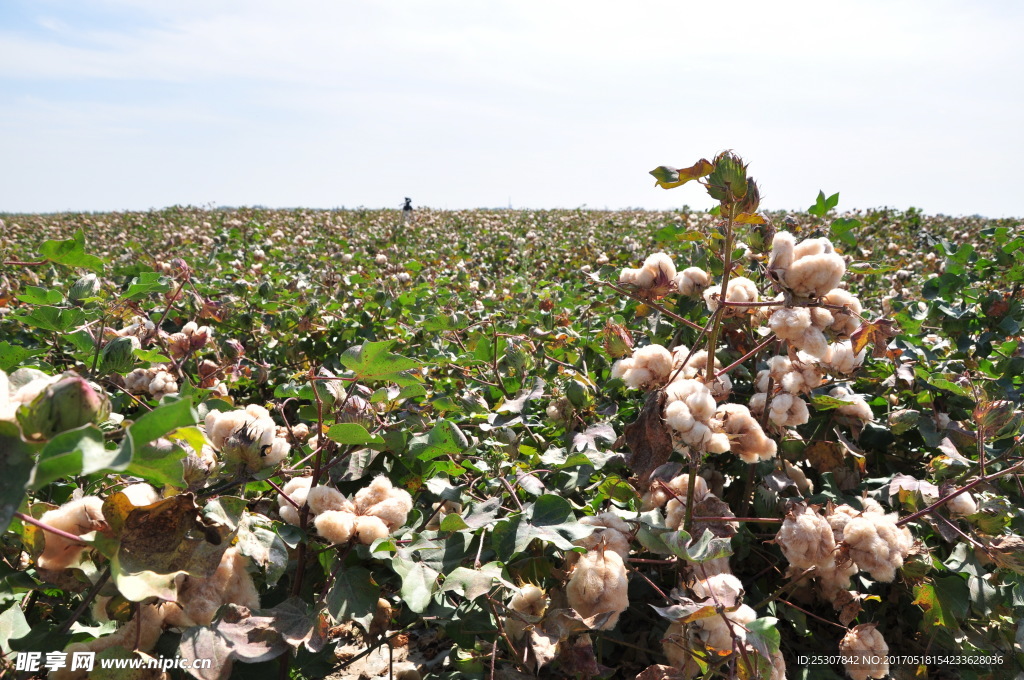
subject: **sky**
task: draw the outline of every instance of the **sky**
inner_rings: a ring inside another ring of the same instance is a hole
[[[839,210],[888,206],[951,215],[1024,216],[1020,161],[1024,154],[1024,41],[1020,40],[1024,3],[1005,1],[894,0],[757,2],[493,0],[308,0],[286,3],[275,0],[0,0],[0,212],[149,210],[174,205],[300,207],[401,207],[403,197],[432,208],[707,208],[713,204],[699,185],[658,189],[648,172],[659,165],[684,167],[729,148],[744,158],[762,190],[764,209],[806,209],[819,193],[840,193]]]

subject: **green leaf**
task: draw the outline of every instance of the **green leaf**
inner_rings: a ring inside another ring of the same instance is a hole
[[[334,619],[340,622],[352,620],[367,630],[375,613],[380,593],[380,587],[374,583],[371,572],[362,566],[345,566],[337,575],[326,600],[327,610]]]
[[[273,531],[271,520],[257,513],[246,513],[239,526],[236,543],[241,553],[253,559],[255,563],[265,570],[267,585],[274,585],[285,572],[288,564],[288,547],[279,535]]]
[[[15,296],[17,300],[27,303],[37,305],[56,305],[62,303],[64,298],[60,291],[34,286],[26,286],[24,291]]]
[[[504,576],[502,563],[492,562],[482,566],[478,569],[471,569],[463,567],[458,567],[445,577],[444,582],[439,591],[444,592],[454,591],[470,600],[474,600],[490,591],[496,581],[510,588],[515,588]]]
[[[127,468],[131,460],[131,453],[123,448],[108,450],[105,446],[103,434],[96,426],[92,424],[58,434],[43,447],[29,485],[32,490],[36,490],[56,480],[103,471],[121,471]]]
[[[163,293],[171,291],[170,279],[156,272],[141,272],[138,277],[132,279],[131,283],[123,295],[123,300],[137,300],[154,293]]]
[[[831,223],[831,235],[833,239],[837,239],[850,246],[855,246],[857,243],[857,237],[852,231],[861,226],[860,220],[849,218],[838,218]]]
[[[834,194],[826,198],[824,191],[819,191],[815,204],[807,209],[807,212],[818,217],[823,217],[838,204],[839,197],[839,193]]]
[[[384,440],[380,436],[370,434],[362,425],[355,423],[340,423],[330,427],[326,435],[334,441],[343,445],[365,445],[369,444],[380,445],[384,445]]]
[[[692,180],[709,175],[713,171],[715,166],[704,158],[688,168],[678,169],[668,166],[660,166],[649,173],[656,178],[656,185],[666,189],[675,188]]]
[[[433,595],[437,588],[437,578],[440,573],[422,563],[410,563],[403,560],[393,560],[392,566],[402,579],[401,596],[403,600],[414,613],[422,614],[430,604]]]
[[[673,554],[687,561],[702,563],[717,558],[732,555],[731,540],[724,538],[717,538],[706,528],[700,538],[691,545],[691,538],[688,533],[682,530],[665,533],[661,537]]]
[[[86,313],[77,308],[65,309],[49,306],[39,306],[14,315],[13,318],[32,327],[51,332],[62,333],[82,324],[86,318]]]
[[[446,420],[439,420],[426,435],[417,435],[411,439],[409,449],[411,454],[421,460],[426,461],[443,456],[459,456],[470,446],[466,437],[456,425]]]
[[[561,550],[572,550],[574,541],[589,535],[593,532],[593,527],[580,524],[576,521],[575,515],[570,504],[560,496],[552,494],[541,495],[528,510],[526,520],[518,523],[515,540],[515,552],[524,551],[532,540],[537,539],[551,543]]]
[[[756,620],[746,625],[747,632],[746,641],[764,658],[770,660],[779,650],[781,638],[778,628],[778,619],[773,617],[756,618]]]
[[[354,372],[357,379],[367,382],[382,381],[394,382],[400,385],[408,385],[418,381],[404,372],[421,367],[419,362],[388,352],[397,343],[396,339],[387,341],[369,342],[351,348],[345,351],[340,360],[345,367]]]
[[[7,421],[0,421],[0,469],[3,473],[0,477],[0,533],[5,532],[10,523],[14,513],[25,499],[27,486],[34,464],[31,446],[21,440],[19,428],[14,423]]]
[[[61,241],[53,240],[48,240],[40,246],[39,253],[45,259],[55,263],[71,267],[79,267],[101,272],[104,262],[101,258],[85,253],[84,246],[84,230],[78,230],[71,239]]]
[[[43,353],[43,350],[31,350],[20,346],[12,345],[6,341],[0,342],[0,371],[9,372],[28,358],[35,355]]]
[[[31,627],[28,623],[19,604],[17,602],[0,614],[0,650],[5,654],[10,654],[11,650],[10,641],[13,638],[20,638],[25,636],[31,631]]]
[[[133,349],[133,355],[142,361],[156,363],[166,363],[170,361],[168,357],[162,354],[159,350],[153,349]]]

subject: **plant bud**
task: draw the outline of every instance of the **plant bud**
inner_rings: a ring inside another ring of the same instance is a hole
[[[47,440],[62,432],[80,427],[90,423],[98,423],[107,419],[111,411],[111,405],[106,395],[96,390],[85,379],[71,374],[47,387],[31,402],[20,407],[17,413],[17,418],[26,439]]]
[[[891,412],[889,419],[889,423],[891,430],[894,435],[900,435],[917,427],[919,412],[915,410],[904,409]]]
[[[526,368],[529,358],[528,349],[533,350],[532,343],[523,340],[519,338],[509,338],[505,353],[505,360],[510,367],[517,372],[521,372]]]
[[[241,342],[235,339],[229,339],[224,344],[223,350],[225,354],[229,359],[236,360],[244,356],[245,356],[245,349]]]
[[[1020,427],[1022,416],[1021,412],[1017,411],[1013,402],[1008,400],[998,400],[990,402],[983,402],[976,407],[973,414],[979,429],[984,430],[987,436],[999,435],[1003,437],[1015,434]]]
[[[746,167],[740,158],[728,151],[724,151],[715,158],[715,169],[707,178],[709,196],[725,204],[730,204],[743,199],[746,194],[748,185],[746,174]]]
[[[756,183],[753,178],[747,177],[746,184],[745,194],[741,199],[737,205],[737,212],[742,213],[754,214],[758,210],[760,201],[760,194]]]
[[[125,337],[119,337],[110,342],[103,348],[100,372],[107,375],[114,373],[123,374],[131,371],[136,360],[132,350],[141,348],[141,343],[137,336],[129,336]]]
[[[68,294],[68,301],[73,304],[79,304],[84,300],[96,296],[100,290],[100,282],[98,278],[95,274],[90,273],[79,279],[71,288]]]
[[[603,345],[605,349],[612,358],[619,358],[630,355],[634,344],[630,333],[625,327],[610,320],[609,319],[602,333],[603,337]]]
[[[582,383],[576,380],[571,380],[566,387],[566,395],[572,405],[578,408],[585,408],[588,403],[590,395],[589,389]]]

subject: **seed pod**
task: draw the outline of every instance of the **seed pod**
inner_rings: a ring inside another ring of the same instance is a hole
[[[79,279],[70,289],[67,296],[70,303],[77,305],[88,298],[95,297],[100,290],[101,286],[99,279],[95,274],[90,273]]]
[[[748,186],[746,172],[746,166],[739,157],[728,150],[718,155],[714,161],[715,169],[707,178],[708,192],[711,197],[723,203],[731,203],[743,199],[746,194]]]
[[[47,440],[62,432],[91,423],[98,423],[107,419],[111,410],[111,405],[105,394],[99,391],[82,378],[70,373],[68,376],[48,386],[31,403],[22,405],[17,412],[17,419],[26,438],[40,440]]]
[[[119,337],[110,342],[103,348],[100,372],[105,375],[114,374],[123,374],[132,370],[135,360],[133,350],[141,348],[141,343],[137,336],[129,336],[125,337]]]

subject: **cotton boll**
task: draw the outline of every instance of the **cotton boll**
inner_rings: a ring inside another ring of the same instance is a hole
[[[710,283],[710,277],[707,272],[697,267],[690,267],[677,274],[675,281],[676,290],[680,295],[693,297],[702,293],[707,288]]]
[[[512,598],[509,604],[511,610],[528,616],[539,617],[543,615],[547,605],[547,596],[543,590],[532,584],[526,584]],[[530,624],[511,615],[505,618],[504,627],[506,631],[513,639],[518,640],[524,636],[527,628]]]
[[[716,312],[719,306],[719,301],[721,293],[721,285],[714,285],[705,289],[702,295],[707,308],[710,313]]]
[[[403,490],[396,489],[393,496],[373,506],[365,512],[365,516],[373,516],[382,519],[390,532],[404,525],[412,506],[412,500],[408,493]]]
[[[835,410],[842,415],[866,423],[874,420],[874,416],[870,407],[860,395],[855,395],[848,389],[843,386],[837,386],[829,392],[830,396],[849,402],[845,405],[839,407]]]
[[[151,651],[156,644],[162,632],[163,619],[160,608],[155,605],[145,604],[140,606],[135,617],[112,633],[87,642],[73,643],[63,649],[69,662],[73,653],[98,653],[111,648],[137,649],[144,652]],[[89,676],[89,672],[84,669],[70,670],[72,664],[68,663],[63,667],[52,671],[46,676],[52,680],[80,680]]]
[[[784,280],[785,285],[795,294],[810,297],[821,297],[837,286],[840,282],[846,270],[846,264],[842,257],[834,253],[820,253],[822,254],[809,255],[795,260],[786,273]]]
[[[724,453],[729,451],[731,446],[729,438],[727,434],[720,432],[712,432],[711,436],[708,440],[705,446],[706,451],[710,453]]]
[[[306,502],[307,496],[311,486],[312,477],[298,477],[292,479],[282,487],[282,491],[290,498],[297,503],[300,509]],[[290,504],[280,493],[278,495],[279,514],[283,521],[294,526],[299,526],[300,522],[300,518],[299,509]]]
[[[794,247],[793,256],[795,261],[803,258],[822,254],[835,253],[834,247],[830,241],[824,237],[814,239],[805,239]]]
[[[697,422],[693,416],[685,402],[678,401],[667,404],[664,413],[664,418],[668,426],[680,434],[689,432]]]
[[[664,346],[653,344],[639,349],[634,352],[633,359],[635,368],[648,370],[656,383],[663,384],[668,380],[673,369],[673,356]]]
[[[620,271],[619,279],[619,283],[632,285],[636,285],[638,274],[643,270],[639,269],[625,268]]]
[[[696,597],[713,600],[717,604],[730,608],[735,607],[741,602],[744,591],[742,584],[739,579],[730,574],[721,574],[704,579],[698,579],[690,587]]]
[[[333,487],[322,485],[310,488],[306,497],[306,502],[312,513],[318,515],[327,511],[338,511],[353,512],[354,508],[353,504],[339,491]]]
[[[103,501],[97,496],[87,496],[80,499],[71,501],[58,508],[46,512],[39,518],[42,523],[78,536],[100,529],[106,524],[102,511]],[[87,546],[79,544],[49,532],[43,531],[44,549],[37,561],[37,565],[40,569],[55,570],[64,569],[76,563],[80,555]]]
[[[389,535],[389,530],[387,525],[381,518],[374,516],[356,516],[353,530],[357,540],[365,545],[369,545],[379,538],[383,538]]]
[[[632,536],[632,529],[625,521],[612,513],[607,512],[594,516],[588,516],[580,519],[580,524],[597,527],[596,531],[588,536],[574,541],[573,545],[583,547],[590,551],[594,550],[599,544],[604,543],[607,550],[612,550],[624,559],[629,555]],[[572,556],[580,553],[569,553],[567,561],[572,561]]]
[[[746,625],[757,619],[756,611],[747,605],[741,605],[735,611],[727,612],[722,615],[709,617],[700,620],[700,625],[704,632],[702,636],[706,646],[717,650],[728,651],[733,649],[735,639],[741,646],[745,642],[746,634]]]
[[[798,396],[784,392],[778,394],[773,398],[769,411],[769,418],[772,422],[781,427],[786,427],[802,425],[809,421],[809,412],[806,402]]]
[[[716,411],[716,420],[721,422],[720,431],[730,436],[730,450],[745,462],[752,463],[774,457],[777,449],[775,442],[766,436],[759,424],[751,415],[747,407],[736,404],[721,404]]]
[[[823,601],[828,602],[835,602],[842,591],[847,591],[851,588],[852,578],[859,570],[857,566],[853,561],[848,560],[838,566],[834,561],[830,564],[818,565],[815,575],[818,591]]]
[[[832,314],[829,310],[819,307],[810,307],[809,310],[812,326],[817,329],[822,330],[829,328],[834,323],[834,318]]]
[[[655,273],[656,277],[671,281],[676,277],[676,268],[670,256],[662,251],[651,255],[644,261],[642,268]]]
[[[800,339],[807,329],[811,327],[811,319],[809,309],[805,307],[797,307],[793,308],[782,308],[775,310],[769,320],[769,327],[779,338],[789,341],[794,341]]]
[[[350,512],[342,511],[328,510],[316,516],[314,524],[319,535],[332,544],[343,544],[348,542],[352,537],[355,531],[355,522],[357,517]]]
[[[912,546],[913,539],[909,531],[896,525],[898,517],[895,513],[888,515],[882,515],[875,513],[866,513],[848,521],[843,529],[843,542],[850,556],[860,569],[868,573],[876,580],[882,582],[891,582],[895,577],[896,570],[900,569]]]
[[[259,598],[251,576],[247,570],[248,559],[234,546],[226,549],[214,574],[206,578],[200,578],[184,575],[178,587],[177,602],[165,602],[160,605],[162,616],[167,625],[183,628],[199,625],[210,625],[219,609],[224,604],[235,604],[252,609],[260,608]]]
[[[783,460],[784,468],[787,476],[793,481],[801,495],[808,496],[812,494],[814,488],[813,483],[809,480],[804,472],[800,468],[793,465],[788,461]]]
[[[598,629],[609,630],[615,627],[621,614],[629,607],[627,577],[624,562],[618,554],[610,550],[596,550],[585,554],[580,558],[566,587],[567,603],[583,618],[589,618],[602,613],[612,613]]]
[[[685,502],[689,487],[689,474],[685,473],[676,477],[665,483],[672,493],[666,490],[660,483],[653,486],[644,496],[642,500],[642,510],[646,511],[664,506],[667,501],[674,498],[673,493]],[[700,502],[710,493],[707,481],[702,477],[697,475],[694,483],[695,501]]]
[[[159,494],[154,487],[146,483],[138,483],[127,486],[121,491],[135,507],[140,507],[150,505],[157,502],[161,499]]]
[[[822,565],[834,564],[834,556],[836,545],[832,530],[827,520],[809,507],[803,506],[789,513],[783,523],[775,539],[786,558],[796,568],[805,569]]]
[[[768,264],[768,269],[774,271],[779,271],[784,272],[789,269],[793,261],[796,241],[794,235],[784,230],[776,233],[773,239],[771,253]]]
[[[822,360],[823,368],[840,375],[850,375],[863,363],[866,353],[865,349],[854,355],[851,340],[845,340],[830,345],[828,352]]]
[[[846,307],[850,312],[834,310],[832,312],[834,320],[831,326],[832,331],[842,338],[848,337],[859,327],[860,323],[858,316],[862,313],[863,309],[859,299],[844,289],[835,288],[825,295],[822,300],[826,304]]]
[[[374,478],[369,485],[356,493],[355,498],[356,514],[364,514],[367,509],[387,499],[393,489],[391,481],[385,476],[381,475]]]
[[[975,514],[979,511],[976,501],[969,492],[966,492],[954,497],[947,501],[946,506],[952,515],[962,517]]]
[[[876,624],[860,624],[847,633],[839,644],[839,650],[842,656],[851,657],[845,665],[846,671],[853,680],[867,680],[867,678],[883,678],[889,674],[888,656],[889,648],[881,634],[877,631]]]

